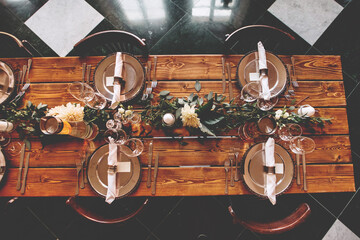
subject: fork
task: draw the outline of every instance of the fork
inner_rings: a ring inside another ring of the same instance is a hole
[[[148,81],[148,77],[147,79],[148,73],[148,68],[149,67],[145,66],[145,85],[146,89],[144,94],[143,92],[143,95],[141,99],[142,100],[146,100],[148,97],[148,87],[147,89]]]
[[[293,55],[291,58],[293,72],[293,76],[292,83],[294,87],[299,87],[299,85],[297,81],[295,70],[295,61]]]
[[[287,91],[290,95],[294,96],[295,94],[293,80],[293,75],[290,69],[292,68],[290,64],[288,64],[286,65],[289,71],[290,79],[290,83]]]
[[[152,82],[151,85],[152,88],[156,88],[157,84],[156,75],[157,59],[157,56],[154,56],[154,77]]]
[[[77,158],[75,158],[76,167],[77,175],[77,179],[76,177],[77,182],[75,194],[75,196],[78,196],[79,194],[79,182],[80,172],[82,168],[82,163],[81,159]]]
[[[225,177],[225,194],[228,194],[228,175],[230,167],[230,160],[228,159],[226,159],[224,163]]]

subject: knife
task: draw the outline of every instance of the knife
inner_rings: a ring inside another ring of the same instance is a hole
[[[149,145],[149,152],[148,167],[147,185],[147,188],[150,188],[151,186],[151,167],[152,157],[153,145],[153,141],[151,141]]]
[[[235,155],[235,174],[234,179],[235,181],[239,181],[238,165],[239,149],[237,148],[235,148],[235,152],[236,150]]]
[[[232,98],[233,100],[233,92],[231,78],[231,70],[230,65],[231,64],[227,63],[228,74],[229,88],[229,99],[230,97],[229,101],[231,101]]]
[[[234,155],[232,154],[231,153],[229,157],[230,163],[230,186],[232,187],[236,186],[234,184],[234,169],[233,171],[234,163]]]
[[[21,176],[22,172],[23,164],[25,153],[25,143],[24,143],[21,149],[20,154],[20,161],[19,170],[17,183],[16,188],[16,190],[20,190],[21,186]]]
[[[158,171],[159,154],[160,153],[157,153],[155,160],[154,176],[154,181],[152,187],[152,195],[155,195],[156,189],[156,183]]]
[[[225,68],[225,59],[226,58],[222,57],[222,93],[225,93],[226,89],[226,83]]]
[[[298,154],[296,154],[296,164],[297,170],[296,168],[297,174],[296,179],[297,185],[300,185],[301,184],[300,177],[300,155]]]
[[[29,163],[30,153],[27,153],[26,159],[25,162],[25,168],[23,177],[21,189],[20,193],[23,194],[25,193],[26,180],[27,176]]]
[[[26,76],[26,81],[24,82],[28,83],[29,81],[29,74],[32,62],[32,59],[28,59],[27,71]]]

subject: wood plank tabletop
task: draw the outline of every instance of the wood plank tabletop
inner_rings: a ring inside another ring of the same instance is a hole
[[[351,152],[344,86],[340,56],[306,56],[294,55],[296,74],[300,87],[295,89],[297,101],[309,96],[302,104],[310,104],[316,108],[318,116],[332,118],[333,125],[326,124],[324,128],[305,129],[304,134],[313,138],[316,144],[316,150],[307,156],[308,193],[325,192],[342,192],[355,191],[354,174]],[[160,154],[156,196],[189,196],[224,195],[225,175],[223,165],[231,147],[239,146],[241,158],[250,146],[237,138],[235,129],[215,138],[208,138],[202,141],[192,138],[184,139],[188,144],[182,147],[177,140],[153,138],[167,136],[163,131],[154,129],[144,141],[145,150],[139,157],[143,169],[140,186],[131,196],[151,196],[151,189],[146,187],[148,150],[149,141],[154,140],[154,152]],[[32,145],[26,191],[24,195],[15,189],[19,163],[19,156],[8,156],[5,151],[7,162],[7,173],[0,189],[0,196],[70,196],[75,194],[76,176],[75,160],[78,156],[84,140],[61,136],[44,145],[36,138],[31,140]],[[200,80],[202,87],[198,95],[203,96],[211,91],[221,93],[222,89],[221,76],[222,72],[221,59],[224,55],[159,55],[156,72],[158,87],[154,89],[155,99],[162,90],[169,90],[173,96],[184,97],[195,91],[194,86],[196,80]],[[52,107],[69,102],[77,102],[66,90],[68,83],[81,80],[83,63],[92,64],[92,75],[102,57],[67,57],[65,58],[34,58],[30,73],[31,85],[24,97],[24,101],[30,100],[35,104],[42,102]],[[236,84],[236,69],[242,55],[224,56],[231,65],[234,96],[240,93],[240,89]],[[28,60],[24,58],[0,59],[9,64],[16,73]],[[234,187],[229,187],[229,195],[250,194],[241,181],[236,183]],[[87,183],[85,189],[80,189],[80,196],[98,196]],[[304,193],[301,187],[294,182],[286,193]],[[285,98],[280,97],[277,107],[291,104]],[[290,56],[279,56],[285,64],[291,64]],[[101,139],[93,141],[96,148],[105,142]],[[13,134],[14,141],[18,141],[17,134]],[[153,55],[147,59],[153,62]],[[229,94],[227,89],[225,96]]]

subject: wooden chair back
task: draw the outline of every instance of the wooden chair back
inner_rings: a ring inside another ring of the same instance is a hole
[[[142,211],[144,207],[148,204],[149,200],[147,197],[144,202],[137,208],[131,212],[122,216],[118,217],[112,217],[106,216],[104,215],[106,211],[100,214],[95,212],[91,207],[87,206],[85,206],[84,201],[88,200],[86,198],[82,199],[82,203],[79,198],[74,197],[70,197],[66,202],[66,204],[73,208],[77,213],[86,218],[92,221],[100,223],[109,224],[113,224],[123,222],[128,220],[134,217]],[[102,201],[100,204],[104,204],[108,205],[104,201],[104,199],[98,199]],[[100,208],[102,207],[97,204],[93,206],[95,207],[93,208]],[[117,212],[113,210],[112,210],[112,212]]]
[[[148,51],[145,39],[141,39],[134,34],[125,31],[115,30],[109,30],[107,31],[98,32],[88,36],[76,43],[73,50],[68,54],[74,56],[101,56],[108,55],[115,52],[124,52],[136,55],[143,55],[144,57],[148,57]]]
[[[25,40],[22,41],[18,39],[18,38],[11,34],[4,32],[0,32],[0,57],[4,58],[9,57],[7,58],[18,57],[33,57],[34,55],[33,51],[38,52]]]
[[[225,39],[225,53],[228,54],[235,53],[239,54],[243,54],[257,49],[257,44],[260,40],[264,44],[264,48],[275,53],[286,54],[293,54],[294,47],[295,37],[288,33],[280,29],[276,28],[272,26],[262,25],[249,25],[236,30],[230,34],[226,34]]]
[[[310,206],[306,203],[302,203],[295,211],[288,216],[280,220],[265,223],[242,219],[236,214],[231,205],[228,208],[229,212],[233,218],[234,224],[240,224],[252,231],[257,233],[264,234],[279,234],[293,229],[297,227],[307,219],[311,212]]]

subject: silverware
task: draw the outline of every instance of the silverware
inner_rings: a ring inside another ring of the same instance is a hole
[[[83,85],[85,82],[86,68],[86,63],[83,63],[82,66],[82,78],[81,82],[82,82],[81,90],[81,94],[83,94],[84,89],[84,85]]]
[[[225,59],[226,58],[222,57],[222,93],[224,94],[226,90],[226,83],[225,68]]]
[[[300,175],[300,155],[298,154],[296,154],[296,172],[297,170],[296,181],[297,185],[300,185],[301,184]]]
[[[295,92],[293,84],[293,78],[292,74],[290,70],[291,69],[291,65],[288,64],[286,65],[289,71],[290,77],[290,82],[289,86],[287,90],[288,93],[293,96],[295,95]]]
[[[147,66],[143,67],[145,68],[145,89],[146,87],[145,91],[142,96],[141,100],[146,100],[148,97],[147,90],[148,92],[147,88],[148,82],[147,75],[148,77],[148,68]]]
[[[294,57],[291,57],[291,59],[293,71],[292,85],[295,87],[299,87],[299,85],[297,81],[295,69],[295,62]]]
[[[230,186],[233,187],[235,186],[234,181],[234,172],[233,168],[234,164],[234,155],[232,154],[229,155],[230,165]]]
[[[240,149],[238,148],[236,148],[234,149],[235,153],[235,174],[234,179],[235,181],[239,181],[239,174],[238,170],[239,172],[238,165],[239,160],[238,162],[239,153]]]
[[[32,59],[28,59],[27,71],[26,76],[26,83],[30,83],[29,76],[30,69],[32,64]]]
[[[230,166],[230,160],[228,159],[226,159],[224,163],[225,177],[225,194],[228,194],[228,174]]]
[[[298,105],[307,99],[311,97],[309,96],[307,96],[301,100],[294,105],[294,107],[298,106]]]
[[[303,173],[303,177],[304,191],[307,191],[307,182],[306,173],[307,175],[306,170],[306,162],[305,153],[303,153],[302,156]]]
[[[20,154],[20,161],[19,170],[18,177],[17,181],[16,190],[20,190],[21,186],[21,179],[23,164],[25,153],[25,143],[24,143],[21,149]]]
[[[29,163],[30,153],[27,153],[25,161],[25,166],[24,173],[22,181],[22,184],[20,192],[22,194],[26,193],[25,192],[26,182],[28,171]]]
[[[155,88],[157,85],[156,73],[157,63],[157,56],[154,56],[154,75],[153,80],[151,86],[153,88]]]
[[[150,188],[151,186],[151,169],[152,157],[153,145],[153,141],[151,141],[149,145],[149,152],[148,167],[147,185],[147,188]]]
[[[87,145],[85,142],[83,148],[81,151],[81,167],[80,174],[81,172],[80,181],[80,188],[83,189],[85,188],[84,180],[85,176],[84,171],[84,166],[87,156]]]
[[[23,87],[24,85],[25,78],[27,71],[27,65],[23,65],[23,72],[22,70],[23,75],[22,76],[20,85]]]
[[[91,70],[91,65],[87,65],[86,69],[87,75],[86,81],[88,85],[89,84],[90,86],[90,82]]]
[[[21,91],[20,90],[21,83],[23,74],[22,70],[20,70],[19,73],[18,77],[18,81],[17,92]]]
[[[227,63],[228,74],[229,90],[229,99],[230,97],[229,101],[231,101],[232,98],[233,100],[233,91],[232,87],[231,74],[231,70],[230,65],[231,64]]]
[[[76,187],[75,196],[78,196],[79,194],[79,182],[80,172],[82,168],[81,165],[82,162],[81,159],[80,159],[76,157],[75,160],[77,174],[76,183]]]
[[[152,195],[155,195],[156,191],[156,183],[158,172],[159,155],[159,154],[158,152],[155,159],[154,177],[154,179],[152,187]]]

